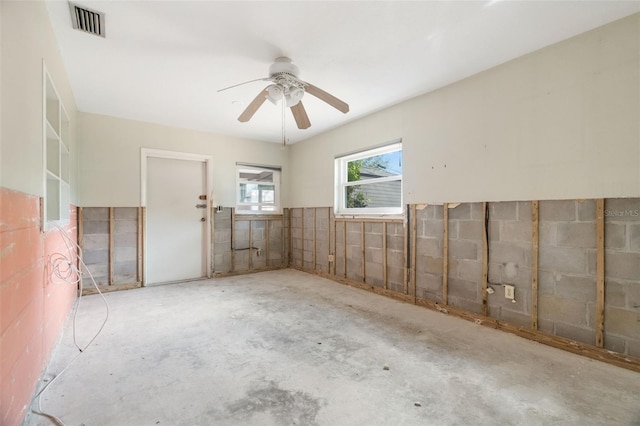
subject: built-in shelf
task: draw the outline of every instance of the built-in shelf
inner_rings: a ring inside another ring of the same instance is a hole
[[[43,226],[45,231],[52,228],[57,224],[67,224],[69,220],[70,186],[70,155],[68,147],[68,142],[70,122],[54,84],[44,65],[43,66],[43,92],[44,96],[43,105],[44,110],[43,135],[44,175],[44,195]]]

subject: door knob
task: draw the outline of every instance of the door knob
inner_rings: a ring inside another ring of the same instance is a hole
[[[205,222],[206,220],[204,217],[200,219],[201,222]]]

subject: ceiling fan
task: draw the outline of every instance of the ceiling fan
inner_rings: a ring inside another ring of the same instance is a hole
[[[262,90],[247,107],[237,119],[241,122],[246,122],[250,120],[262,104],[268,99],[275,104],[282,99],[283,105],[290,108],[299,129],[306,129],[312,126],[301,100],[305,93],[309,93],[344,113],[349,111],[348,104],[323,90],[298,78],[299,68],[293,64],[291,59],[287,57],[277,57],[269,69],[269,77],[252,80],[217,90],[219,92],[256,81],[268,81],[273,82]]]

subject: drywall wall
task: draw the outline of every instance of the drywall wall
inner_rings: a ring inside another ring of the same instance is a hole
[[[45,3],[38,1],[28,2],[2,2],[1,47],[1,70],[0,74],[2,91],[1,101],[2,119],[0,130],[2,136],[0,177],[2,186],[30,194],[43,196],[43,126],[42,122],[43,100],[43,59],[71,121],[70,136],[71,178],[71,201],[76,202],[77,160],[77,151],[75,141],[76,108],[74,99],[51,25]]]
[[[342,153],[365,148],[398,138],[403,139],[404,203],[430,202],[620,197],[640,196],[640,28],[640,14],[636,14],[514,60],[439,90],[418,97],[292,146],[290,152],[291,174],[297,177],[291,185],[291,206],[333,205],[334,157]]]
[[[247,140],[214,134],[88,113],[78,113],[78,137],[81,141],[79,174],[80,178],[79,192],[81,205],[89,207],[128,207],[140,205],[140,148],[147,148],[210,155],[213,157],[213,183],[214,201],[216,205],[235,206],[235,172],[236,162],[244,162],[265,165],[281,166],[283,187],[281,203],[286,206],[287,202],[287,184],[288,176],[286,151],[277,144]]]
[[[27,412],[38,381],[59,337],[75,298],[75,286],[51,279],[50,259],[53,253],[64,253],[75,265],[75,252],[67,249],[57,228],[47,233],[41,233],[40,196],[44,195],[43,151],[43,59],[71,121],[69,140],[72,204],[76,197],[77,168],[77,153],[75,139],[76,106],[50,23],[45,3],[40,1],[4,2],[0,2],[0,86],[2,90],[0,98],[0,140],[0,254],[0,366],[0,424],[19,425]],[[76,238],[75,205],[69,205],[69,224],[64,228],[72,240]]]

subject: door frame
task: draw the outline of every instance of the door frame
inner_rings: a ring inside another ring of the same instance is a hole
[[[204,253],[206,260],[206,277],[210,279],[212,275],[211,254],[212,250],[211,245],[211,205],[213,182],[213,157],[209,155],[145,148],[141,148],[141,179],[140,204],[144,211],[145,218],[143,228],[143,247],[147,246],[146,212],[147,200],[147,164],[149,158],[159,158],[179,160],[187,160],[201,162],[205,162],[205,187],[207,198],[207,211],[205,224]],[[146,286],[147,268],[146,250],[144,250],[142,258],[143,268],[142,286]]]

